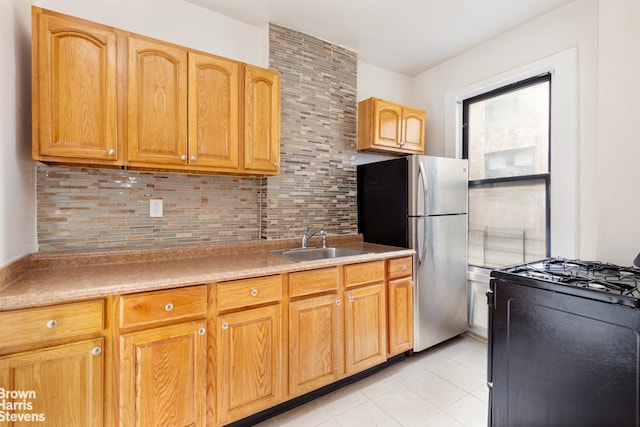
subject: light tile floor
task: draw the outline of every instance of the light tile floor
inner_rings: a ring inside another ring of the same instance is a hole
[[[471,335],[465,334],[432,348],[413,355],[375,374],[258,424],[261,427],[289,426],[294,427],[371,427],[375,426],[382,427],[474,427],[487,426],[488,394],[486,383],[486,342]]]

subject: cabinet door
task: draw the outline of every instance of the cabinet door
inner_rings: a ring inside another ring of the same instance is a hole
[[[219,413],[220,422],[225,423],[239,419],[280,403],[282,370],[281,361],[281,317],[280,304],[217,316],[217,382]]]
[[[338,380],[341,343],[340,342],[340,321],[341,303],[336,292],[328,295],[309,298],[289,303],[289,378],[290,392],[292,396],[303,394]]]
[[[97,160],[101,163],[112,163],[118,160],[116,133],[117,119],[116,32],[112,29],[78,20],[45,14],[34,8],[33,25],[33,158],[38,159],[48,156],[67,158],[72,162],[87,159]]]
[[[280,134],[280,76],[277,72],[252,66],[245,65],[244,122],[244,166],[245,170],[276,174],[279,170]]]
[[[121,348],[120,425],[124,427],[139,426],[204,426],[206,379],[206,344],[205,321],[202,320],[142,331],[125,335],[120,338]]]
[[[388,284],[388,345],[389,356],[396,355],[413,348],[413,296],[412,277],[401,278],[403,279],[390,280]]]
[[[403,107],[402,114],[402,137],[399,143],[401,148],[412,151],[418,154],[424,154],[425,116],[424,111],[407,107]]]
[[[384,284],[382,282],[345,291],[345,331],[346,373],[351,374],[366,369],[386,361],[386,317],[384,289]]]
[[[186,165],[187,157],[187,51],[181,48],[160,42],[129,35],[128,44],[128,162],[174,165]]]
[[[402,136],[401,134],[402,116],[402,107],[396,104],[377,99],[374,105],[374,116],[373,125],[374,127],[373,144],[380,147],[399,148]]]
[[[189,163],[193,165],[221,168],[238,168],[238,147],[239,125],[238,121],[239,79],[240,64],[234,61],[207,55],[189,52],[189,118]]]
[[[74,427],[103,426],[103,338],[91,340],[54,347],[0,358],[0,387],[19,393],[21,397],[0,399],[3,404],[3,412],[24,416],[31,414],[32,422],[10,424],[14,425],[40,425]],[[7,409],[7,404],[16,405],[14,410]]]

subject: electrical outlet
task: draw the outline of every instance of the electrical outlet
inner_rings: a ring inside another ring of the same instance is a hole
[[[158,217],[163,217],[163,200],[161,199],[150,199],[150,205],[149,215],[151,218]]]

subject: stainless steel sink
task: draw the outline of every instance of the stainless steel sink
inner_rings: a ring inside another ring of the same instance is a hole
[[[293,249],[277,252],[278,255],[293,260],[302,262],[334,258],[370,254],[370,252],[347,248],[337,247],[325,247],[323,248],[319,247],[315,248],[301,248]]]

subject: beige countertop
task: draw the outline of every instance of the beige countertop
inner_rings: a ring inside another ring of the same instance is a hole
[[[171,288],[291,272],[341,264],[370,261],[414,254],[414,250],[365,243],[356,239],[337,239],[329,241],[330,245],[353,248],[369,252],[369,254],[305,262],[292,261],[278,255],[273,251],[296,247],[291,241],[274,243],[256,242],[215,247],[185,249],[157,249],[146,251],[111,251],[88,254],[84,253],[53,255],[35,254],[31,256],[29,269],[0,290],[0,311],[38,306],[61,302],[88,299],[102,296]]]

